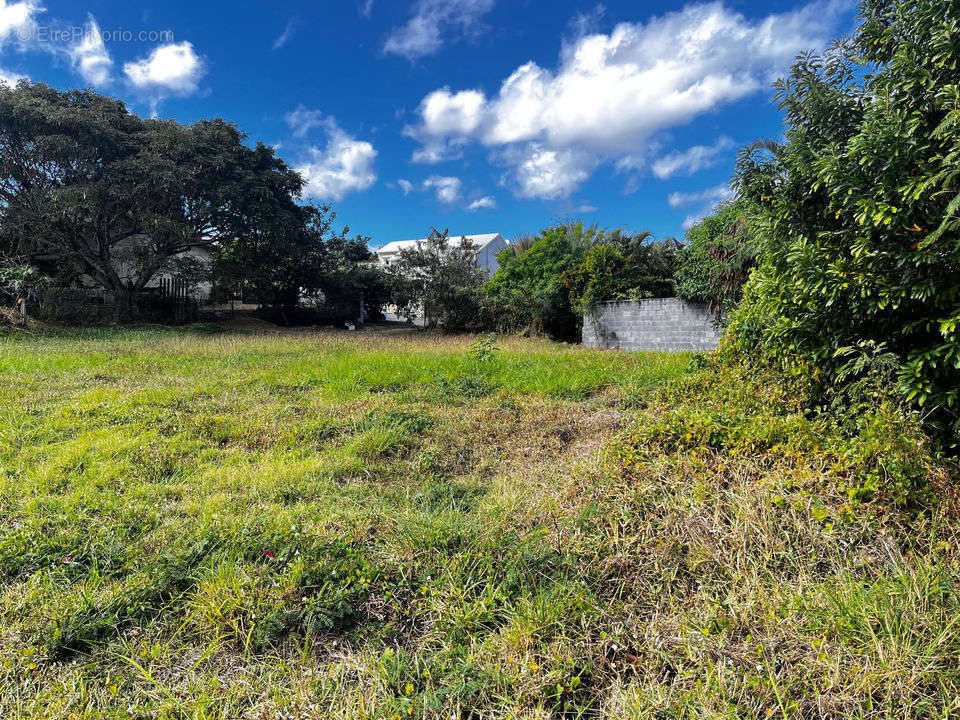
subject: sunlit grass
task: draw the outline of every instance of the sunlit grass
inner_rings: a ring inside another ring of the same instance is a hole
[[[95,329],[0,337],[0,718],[506,718],[951,717],[960,693],[960,550],[952,494],[923,495],[910,507],[897,506],[888,490],[955,486],[955,466],[931,458],[914,426],[892,414],[863,419],[864,432],[841,431],[828,418],[806,414],[790,389],[774,376],[717,367],[689,375],[688,356],[600,352],[535,340],[499,338],[493,355],[476,352],[472,339],[405,332],[236,334],[197,329]],[[867,479],[878,486],[870,496],[849,493]]]
[[[67,715],[91,716],[129,706],[160,715],[183,706],[189,716],[249,714],[262,702],[277,710],[333,691],[325,681],[272,680],[275,663],[293,663],[302,678],[343,673],[335,661],[383,664],[382,652],[398,643],[455,641],[438,661],[481,693],[487,685],[461,664],[494,628],[510,621],[515,603],[523,618],[555,592],[554,579],[579,595],[589,592],[572,578],[569,553],[543,545],[536,518],[503,491],[559,469],[572,439],[609,434],[617,419],[585,432],[576,426],[584,416],[677,377],[687,362],[686,356],[610,354],[540,341],[501,339],[492,358],[476,359],[469,340],[412,333],[296,333],[251,335],[158,329],[128,330],[87,329],[40,335],[13,335],[0,340],[0,521],[0,573],[3,607],[0,611],[1,707],[40,717],[50,706]],[[424,690],[416,652],[372,686],[347,692],[333,679],[343,714],[362,713],[362,707],[393,708],[408,716],[413,701],[406,685]],[[253,673],[242,685],[222,664]]]

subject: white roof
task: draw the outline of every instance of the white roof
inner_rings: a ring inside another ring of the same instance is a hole
[[[451,236],[447,238],[449,247],[457,247],[461,245],[465,239],[481,250],[493,241],[500,237],[500,233],[489,233],[487,234],[482,234],[459,236]],[[391,254],[396,253],[403,249],[411,248],[426,242],[425,238],[402,241],[396,241],[386,244],[377,250],[377,254]]]

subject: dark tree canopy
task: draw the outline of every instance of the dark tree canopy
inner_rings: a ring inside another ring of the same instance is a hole
[[[295,206],[267,223],[225,245],[216,262],[216,274],[220,282],[229,289],[241,289],[260,303],[287,315],[305,298],[343,309],[343,319],[357,320],[360,298],[375,306],[382,302],[385,292],[380,274],[372,264],[373,256],[368,247],[369,238],[362,236],[349,237],[349,227],[337,232],[333,228],[335,213],[327,206],[319,207],[305,205]]]
[[[129,112],[123,104],[87,90],[64,92],[24,81],[15,88],[0,85],[0,255],[39,268],[65,285],[82,279],[107,291],[126,309],[160,271],[169,270],[183,252],[204,246],[219,256],[227,285],[241,277],[255,284],[265,303],[294,304],[302,293],[340,293],[364,280],[357,264],[370,259],[364,238],[349,239],[331,232],[332,213],[298,203],[304,181],[265,145],[247,146],[247,137],[228,121],[212,120],[185,125],[170,120],[142,119]]]

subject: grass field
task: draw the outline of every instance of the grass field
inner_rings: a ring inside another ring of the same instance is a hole
[[[845,428],[803,413],[792,390],[762,376],[715,368],[689,374],[687,356],[604,353],[532,340],[475,341],[404,332],[233,334],[202,327],[189,330],[107,330],[7,335],[0,345],[0,718],[548,718],[949,717],[960,711],[960,603],[954,466],[933,459],[913,424],[880,410]]]
[[[397,334],[205,335],[191,332],[90,330],[53,336],[9,338],[0,344],[0,465],[0,613],[0,716],[93,715],[106,712],[196,717],[308,715],[335,701],[343,714],[422,709],[423,673],[456,671],[461,693],[485,688],[485,674],[503,672],[488,654],[500,632],[523,633],[538,611],[560,616],[566,605],[584,603],[589,592],[575,577],[574,552],[549,543],[550,492],[568,465],[591,455],[622,422],[618,405],[633,402],[682,371],[686,357],[614,355],[532,341],[506,342],[502,348],[471,347],[468,340]]]

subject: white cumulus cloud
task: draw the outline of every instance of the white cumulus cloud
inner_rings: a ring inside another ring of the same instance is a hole
[[[312,147],[308,152],[308,159],[295,168],[305,180],[304,196],[320,200],[342,200],[348,193],[369,189],[376,180],[374,162],[378,153],[370,142],[357,140],[342,131],[331,119],[328,125],[329,140],[325,148]]]
[[[707,146],[700,145],[691,147],[684,151],[677,151],[670,153],[655,160],[651,167],[653,174],[662,179],[668,178],[678,174],[690,175],[715,164],[720,154],[734,146],[734,142],[726,136],[721,136],[713,145]]]
[[[36,2],[29,0],[13,3],[9,3],[5,0],[0,0],[0,45],[10,40],[17,42],[22,45],[28,40],[32,38],[36,23],[35,16],[43,12],[43,8]],[[4,69],[0,69],[0,82],[10,85],[15,85],[18,80],[25,78],[22,74]]]
[[[393,31],[386,40],[383,48],[386,53],[400,55],[411,60],[438,52],[448,38],[454,39],[478,34],[484,28],[480,19],[493,8],[494,0],[418,0],[414,3],[411,16],[407,23]]]
[[[546,167],[563,163],[570,151],[593,153],[595,163],[642,157],[654,134],[687,122],[701,114],[765,89],[776,74],[786,69],[797,53],[826,46],[850,5],[844,0],[819,0],[795,10],[754,20],[718,2],[691,5],[642,23],[621,23],[608,33],[587,34],[563,44],[557,69],[548,69],[529,61],[509,75],[492,98],[475,89],[455,91],[444,87],[427,94],[419,106],[419,122],[406,130],[426,148],[458,147],[470,142],[496,147],[527,143],[538,150],[521,156],[516,176],[531,180],[517,184],[521,195],[551,197],[571,192],[589,176],[589,163],[577,162],[577,182],[537,179],[550,175]]]
[[[94,18],[90,16],[82,38],[74,45],[68,49],[73,67],[81,76],[86,81],[97,87],[109,83],[113,61],[104,44],[100,28]]]
[[[407,195],[415,189],[414,185],[411,181],[402,178],[397,180],[397,184],[401,189],[404,195]]]
[[[9,3],[4,0],[0,0],[0,41],[5,41],[13,36],[22,41],[26,39],[22,34],[31,30],[35,22],[35,15],[44,11],[39,3],[29,0],[13,3]]]
[[[668,203],[671,208],[678,208],[698,204],[702,206],[693,213],[687,215],[682,225],[685,231],[713,212],[719,204],[734,197],[734,193],[728,185],[721,184],[700,191],[689,193],[673,192],[668,197]]]
[[[0,70],[0,83],[11,86],[15,86],[17,82],[27,76],[9,72],[1,69]]]
[[[452,204],[458,202],[461,196],[462,182],[459,178],[434,175],[425,180],[423,185],[425,189],[434,190],[438,201],[447,204]]]
[[[734,195],[729,186],[725,184],[721,184],[701,191],[692,193],[673,192],[668,197],[668,204],[673,208],[677,208],[701,202],[710,201],[717,202],[729,199]]]
[[[324,117],[321,111],[317,110],[310,110],[301,105],[294,110],[287,113],[284,117],[285,121],[290,128],[294,137],[299,138],[303,137],[316,127],[326,127],[331,128],[336,125],[332,120]]]
[[[594,162],[591,156],[569,149],[554,149],[533,144],[516,154],[508,154],[508,159],[513,155],[512,162],[514,169],[508,177],[508,184],[514,185],[514,192],[518,197],[529,198],[555,199],[568,196],[587,179],[592,171]]]
[[[496,207],[496,200],[491,196],[484,196],[473,201],[467,206],[467,210],[472,211],[476,211],[482,209],[492,209]]]
[[[413,152],[412,159],[414,163],[433,164],[459,158],[462,154],[462,146],[466,143],[469,136],[476,131],[483,117],[485,98],[482,92],[475,90],[467,90],[452,94],[447,87],[428,94],[421,102],[418,111],[425,126],[429,127],[430,131],[424,134],[418,127],[412,126],[405,128],[404,133],[421,141],[422,145]]]
[[[204,64],[191,43],[185,42],[162,45],[156,48],[145,58],[124,64],[123,69],[130,83],[137,89],[159,94],[188,95],[196,91],[200,80],[205,72]]]

